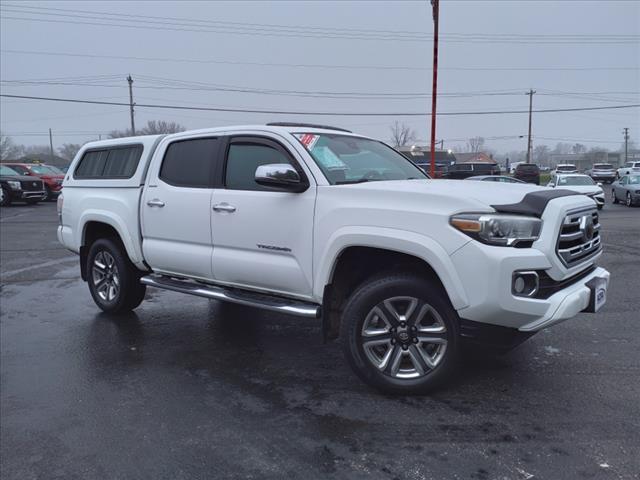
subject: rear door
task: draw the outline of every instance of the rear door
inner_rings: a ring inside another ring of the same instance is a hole
[[[154,271],[211,280],[213,276],[211,262],[213,246],[211,232],[211,200],[213,189],[213,179],[217,164],[220,139],[216,137],[194,137],[178,140],[165,144],[161,144],[156,155],[162,155],[161,161],[153,162],[149,174],[148,186],[144,189],[141,207],[144,258]]]
[[[284,294],[308,298],[312,293],[312,241],[316,188],[312,180],[308,189],[301,193],[283,192],[259,185],[254,181],[256,168],[261,165],[289,163],[295,167],[303,178],[310,179],[310,175],[283,144],[264,137],[236,136],[229,138],[225,151],[225,162],[222,177],[223,186],[214,190],[211,213],[214,244],[213,257],[213,270],[216,281],[227,284],[261,290],[277,291]]]

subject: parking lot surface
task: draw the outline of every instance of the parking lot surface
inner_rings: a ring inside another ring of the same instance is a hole
[[[350,372],[336,343],[323,346],[318,322],[262,312],[149,288],[146,301],[131,316],[114,318],[101,313],[93,303],[85,283],[80,280],[77,257],[61,248],[55,237],[57,222],[54,203],[4,208],[0,211],[0,325],[1,475],[3,479],[57,478],[116,479],[246,478],[533,479],[585,478],[604,479],[640,479],[640,209],[607,203],[601,215],[606,250],[600,262],[612,275],[607,304],[599,315],[584,314],[540,333],[505,357],[470,356],[462,365],[460,377],[445,389],[426,397],[390,397],[369,389]]]

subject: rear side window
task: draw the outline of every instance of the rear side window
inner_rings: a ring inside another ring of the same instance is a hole
[[[257,168],[262,165],[271,164],[291,164],[289,160],[283,153],[276,149],[266,145],[249,143],[234,143],[230,145],[227,158],[225,181],[226,188],[238,190],[261,190],[272,191],[272,189],[260,185],[255,182],[255,173]]]
[[[143,149],[142,145],[133,145],[135,146],[120,147],[108,149],[96,150],[92,150],[85,152],[74,172],[74,178],[113,179],[122,179],[131,178],[136,171]]]
[[[186,140],[175,142],[169,145],[165,154],[159,175],[162,180],[171,185],[183,187],[206,188],[210,186],[212,170],[215,164],[219,142],[219,138],[200,138],[198,139]]]

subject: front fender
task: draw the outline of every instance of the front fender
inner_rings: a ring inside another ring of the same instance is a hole
[[[411,231],[365,226],[350,226],[339,229],[332,234],[315,264],[319,266],[314,283],[314,298],[318,300],[322,299],[324,287],[330,283],[339,256],[346,248],[358,246],[383,249],[411,255],[422,259],[436,272],[444,287],[455,310],[468,306],[468,301],[460,280],[449,255],[441,245],[431,238]]]

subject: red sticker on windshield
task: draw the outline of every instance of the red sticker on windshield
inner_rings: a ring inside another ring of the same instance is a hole
[[[309,134],[299,134],[297,135],[296,135],[302,144],[309,150],[311,150],[317,141],[319,137],[319,135]]]

